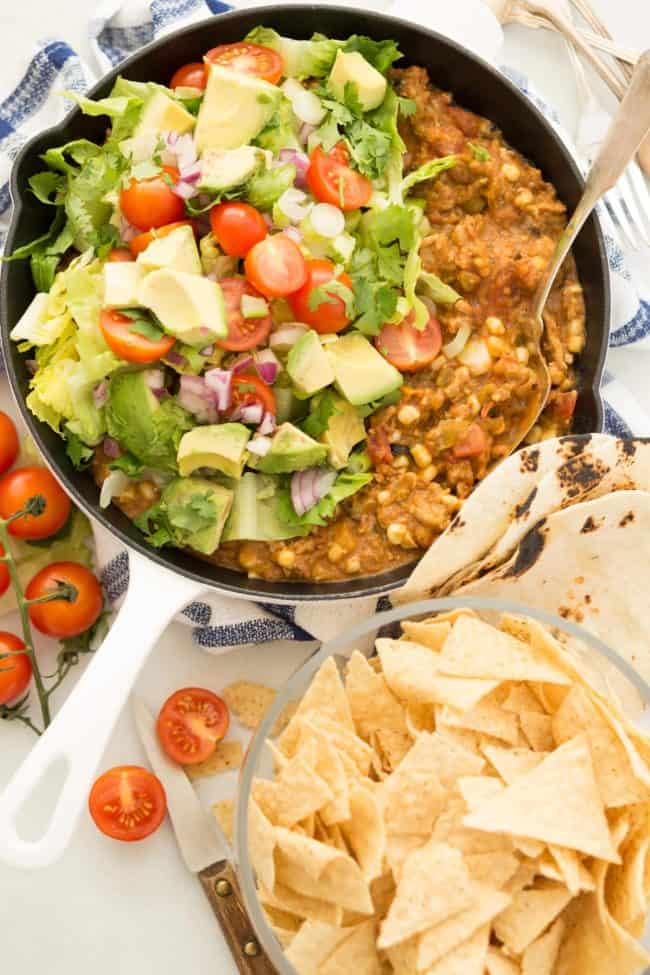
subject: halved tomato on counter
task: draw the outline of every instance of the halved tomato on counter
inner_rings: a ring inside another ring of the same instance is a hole
[[[89,811],[98,829],[108,837],[125,842],[132,842],[142,840],[157,830],[163,821],[167,806],[166,794],[160,780],[147,769],[137,766],[121,766],[110,769],[96,780],[89,795]]]
[[[157,724],[157,731],[162,747],[170,758],[183,765],[196,764],[205,760],[214,752],[217,745],[226,735],[229,725],[229,714],[227,706],[223,700],[211,691],[201,688],[189,687],[178,690],[169,697],[161,709]]]
[[[342,298],[333,293],[322,293],[323,300],[314,307],[310,306],[314,296],[314,290],[334,280],[352,291],[352,281],[345,271],[335,277],[335,265],[327,260],[311,260],[306,262],[307,278],[303,286],[297,291],[289,296],[288,300],[297,321],[309,325],[321,334],[336,333],[344,329],[351,322],[346,313],[346,305]]]
[[[437,318],[431,314],[424,330],[417,329],[413,323],[415,316],[413,311],[399,323],[388,323],[383,326],[380,333],[375,337],[375,345],[379,352],[393,365],[402,372],[417,371],[432,362],[439,354],[442,343],[441,329]]]
[[[161,174],[147,179],[133,180],[120,192],[120,209],[126,220],[139,230],[146,231],[176,222],[181,221],[185,213],[185,203],[172,189],[172,185],[179,181],[179,172],[175,167],[163,166]]]
[[[237,42],[217,46],[206,53],[203,59],[207,62],[220,65],[242,73],[253,75],[272,84],[277,84],[283,75],[284,63],[282,57],[279,53],[267,47],[247,42]]]
[[[367,205],[373,192],[372,182],[349,165],[349,155],[342,142],[326,153],[320,145],[313,150],[310,156],[310,165],[307,171],[307,182],[310,190],[318,200],[336,206],[345,211],[354,210]]]
[[[142,364],[148,364],[158,361],[170,351],[175,343],[175,337],[166,335],[156,339],[150,339],[143,335],[132,330],[134,320],[113,309],[102,309],[100,316],[100,326],[104,339],[111,350],[119,357],[128,362]]]

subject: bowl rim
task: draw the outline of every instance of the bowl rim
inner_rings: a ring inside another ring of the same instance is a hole
[[[180,550],[173,549],[176,559],[173,563],[162,550],[153,549],[142,538],[133,537],[120,527],[109,509],[103,510],[88,501],[68,470],[53,459],[42,432],[44,424],[31,414],[21,391],[14,360],[15,351],[9,338],[8,307],[10,265],[4,261],[0,269],[0,347],[3,352],[12,396],[47,465],[61,482],[78,507],[94,522],[99,524],[128,549],[132,549],[163,568],[175,572],[204,586],[238,598],[274,604],[296,604],[304,602],[324,602],[386,595],[404,583],[416,563],[407,563],[387,572],[330,582],[282,581],[278,582],[250,579],[247,575],[217,566],[211,567],[227,577],[217,580],[202,572],[200,568],[211,564]],[[537,105],[519,89],[515,83],[495,66],[463,45],[423,25],[378,11],[362,9],[354,13],[366,13],[371,20],[390,28],[391,23],[433,39],[475,62],[526,107],[539,130],[559,146],[567,167],[583,189],[584,179],[572,151],[561,133],[551,124]],[[94,99],[120,75],[156,50],[165,48],[186,35],[257,12],[258,20],[288,12],[300,16],[317,15],[324,7],[315,3],[273,3],[260,8],[246,7],[232,9],[180,27],[148,43],[108,71],[85,94]],[[37,133],[24,144],[13,162],[9,184],[13,209],[5,243],[7,253],[12,250],[23,212],[24,191],[18,186],[18,178],[23,164],[36,145],[45,141],[52,143],[83,112],[74,104],[60,122]],[[604,409],[599,392],[608,344],[607,339],[611,325],[611,290],[604,236],[596,211],[589,219],[594,221],[604,305],[604,328],[598,356],[587,392],[594,398],[597,430],[602,428]],[[350,7],[327,3],[328,14],[350,16]]]
[[[303,696],[306,686],[326,659],[348,649],[359,639],[376,632],[384,626],[416,616],[457,609],[471,609],[521,615],[551,626],[575,638],[616,667],[641,695],[647,710],[650,705],[650,686],[628,662],[596,635],[577,624],[548,611],[528,606],[520,602],[490,597],[448,597],[422,600],[372,615],[344,634],[326,642],[295,670],[283,684],[248,744],[238,780],[233,837],[236,869],[246,909],[260,943],[280,975],[298,975],[272,931],[258,898],[248,844],[248,810],[252,787],[271,729],[288,703]]]

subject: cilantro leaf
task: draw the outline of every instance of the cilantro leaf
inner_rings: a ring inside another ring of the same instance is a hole
[[[110,470],[121,470],[128,476],[134,478],[140,476],[145,467],[132,453],[125,452],[117,458],[111,461],[108,465]]]
[[[90,464],[94,456],[94,450],[86,445],[74,434],[66,430],[66,453],[76,470],[83,470]]]
[[[138,334],[152,341],[159,341],[165,334],[160,322],[152,312],[139,308],[128,308],[119,310],[121,314],[130,319],[132,323],[129,327],[129,331],[133,333]]]
[[[316,310],[320,305],[325,303],[330,304],[335,304],[338,297],[344,302],[346,316],[351,320],[354,316],[354,295],[351,289],[342,282],[333,277],[331,280],[326,282],[311,289],[308,298],[308,306],[311,311]]]
[[[364,35],[352,35],[343,45],[343,51],[358,51],[378,71],[385,74],[394,62],[403,56],[395,40],[376,41]]]
[[[330,418],[340,413],[341,411],[337,404],[336,399],[331,390],[327,390],[319,396],[312,399],[310,403],[310,413],[299,425],[304,432],[315,439],[327,430]]]
[[[133,520],[137,527],[145,533],[148,542],[155,547],[161,547],[168,544],[179,546],[187,545],[191,538],[198,533],[210,528],[216,524],[219,516],[219,511],[214,499],[214,492],[210,490],[193,492],[189,497],[184,494],[179,501],[174,500],[174,491],[169,489],[180,482],[174,481],[163,494],[162,499]]]
[[[29,185],[34,195],[41,202],[48,205],[59,205],[59,195],[65,184],[65,177],[61,174],[51,170],[47,170],[31,176],[29,180]]]
[[[363,420],[370,415],[387,406],[395,404],[400,401],[402,394],[399,388],[374,401],[357,407],[357,411]]]
[[[412,116],[416,111],[417,108],[416,103],[413,99],[399,96],[398,101],[399,110],[400,114],[406,117]]]

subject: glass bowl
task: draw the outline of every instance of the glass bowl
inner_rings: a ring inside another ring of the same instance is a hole
[[[375,636],[399,636],[401,620],[430,617],[449,610],[474,609],[484,621],[496,624],[501,614],[506,613],[527,617],[544,625],[574,654],[583,673],[601,693],[614,698],[639,729],[650,730],[650,688],[629,663],[603,642],[577,625],[550,613],[514,602],[487,598],[451,597],[417,602],[374,615],[335,640],[323,644],[293,675],[280,690],[272,706],[250,742],[242,768],[235,820],[235,848],[237,868],[246,908],[260,943],[279,975],[297,975],[268,922],[259,899],[248,844],[248,807],[253,781],[257,778],[271,778],[273,773],[273,758],[267,743],[271,730],[281,713],[290,702],[301,699],[319,668],[329,656],[335,657],[339,666],[344,665],[355,649],[369,657],[373,656]],[[647,927],[644,944],[650,948],[650,932]]]

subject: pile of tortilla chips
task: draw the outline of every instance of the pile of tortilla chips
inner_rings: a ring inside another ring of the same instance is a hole
[[[401,639],[378,638],[376,658],[353,652],[342,677],[332,657],[323,664],[273,750],[275,777],[255,780],[249,811],[249,843],[260,899],[272,927],[298,975],[607,975],[636,975],[650,963],[650,956],[637,940],[643,934],[650,898],[650,741],[584,677],[575,657],[534,620],[504,615],[497,629],[468,610],[404,623]]]

